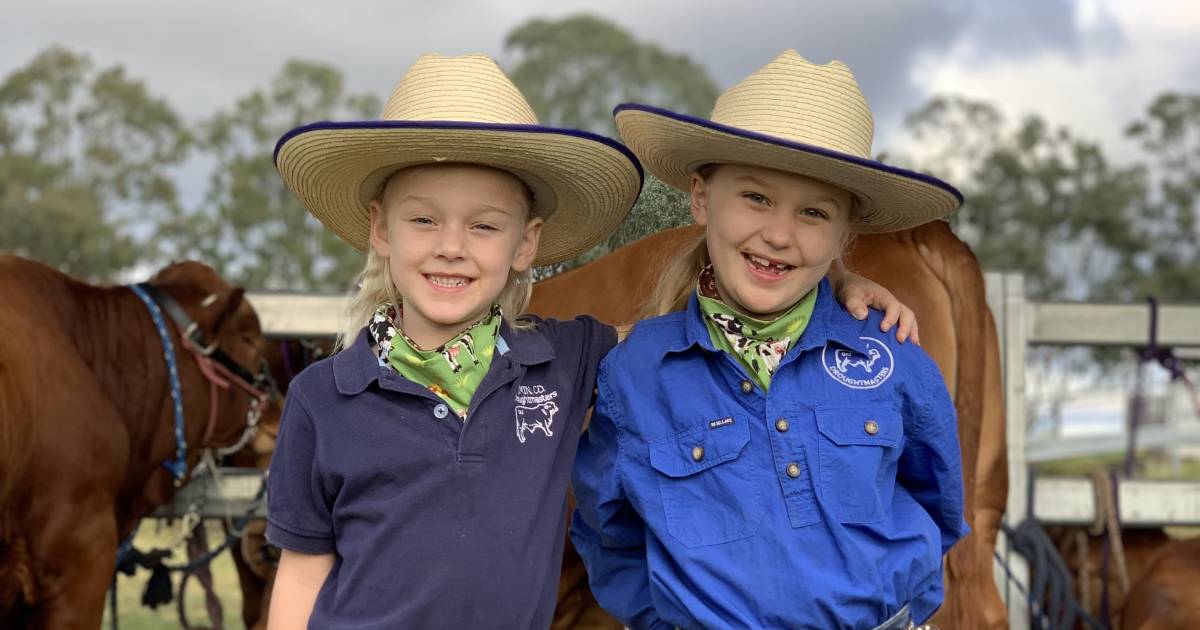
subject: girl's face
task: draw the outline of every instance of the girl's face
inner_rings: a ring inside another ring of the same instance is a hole
[[[424,349],[436,348],[485,315],[507,285],[510,272],[523,272],[531,266],[537,250],[542,218],[527,219],[530,209],[523,184],[511,174],[490,167],[462,164],[409,167],[391,177],[381,201],[371,203],[371,244],[377,254],[386,259],[390,275],[404,303],[403,331]]]
[[[839,256],[849,234],[849,219],[852,197],[847,190],[802,176],[758,167],[722,164],[706,178],[693,173],[691,184],[691,209],[697,223],[706,226],[707,246],[721,296],[728,305],[751,317],[769,320],[785,312],[810,291],[827,272],[833,260]]]

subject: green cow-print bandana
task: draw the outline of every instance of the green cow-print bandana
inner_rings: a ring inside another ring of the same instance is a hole
[[[465,418],[471,398],[489,369],[494,353],[501,320],[499,305],[493,306],[489,314],[441,346],[430,350],[421,350],[396,323],[403,318],[391,304],[384,304],[379,307],[367,326],[374,341],[373,347],[381,365],[389,365],[404,377],[429,389],[445,401],[461,420]]]
[[[697,287],[698,301],[711,338],[715,346],[735,357],[747,370],[764,390],[768,389],[774,372],[782,359],[801,335],[809,322],[815,305],[818,290],[816,286],[784,314],[769,322],[753,318],[736,311],[722,300],[717,289],[713,269],[709,264],[700,274]]]

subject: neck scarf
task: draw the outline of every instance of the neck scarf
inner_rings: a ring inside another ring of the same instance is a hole
[[[493,307],[489,314],[439,347],[424,351],[404,333],[397,321],[402,322],[402,312],[388,303],[380,306],[368,324],[369,331],[374,341],[373,347],[381,365],[388,365],[409,380],[426,387],[445,401],[461,420],[465,418],[471,398],[489,369],[493,357],[501,320],[499,305]]]
[[[710,336],[715,346],[735,357],[748,371],[764,390],[768,389],[774,373],[782,359],[801,335],[811,318],[817,295],[817,286],[783,314],[771,321],[765,321],[753,318],[738,312],[723,301],[717,289],[713,267],[709,264],[700,274],[697,287],[698,300]]]

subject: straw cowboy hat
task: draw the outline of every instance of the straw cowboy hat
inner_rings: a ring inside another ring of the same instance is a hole
[[[530,105],[492,59],[482,55],[448,57],[431,54],[421,56],[400,81],[387,101],[380,121],[320,122],[293,129],[282,137],[275,147],[275,164],[287,186],[311,213],[353,247],[366,252],[369,240],[369,206],[388,176],[403,167],[442,162],[466,162],[500,168],[523,180],[534,193],[533,214],[546,219],[535,264],[542,265],[569,259],[589,249],[622,222],[640,192],[643,172],[635,157],[619,142],[588,132],[540,126]]]
[[[845,188],[860,200],[855,230],[869,234],[907,229],[946,216],[962,205],[962,195],[952,186],[936,178],[872,160],[873,117],[849,68],[837,60],[826,65],[811,64],[793,50],[788,50],[719,97],[709,120],[638,104],[622,104],[613,111],[621,137],[651,173],[671,186],[687,192],[692,172],[703,165],[713,163],[737,163],[801,174]]]

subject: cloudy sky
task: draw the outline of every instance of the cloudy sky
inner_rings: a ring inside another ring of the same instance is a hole
[[[726,88],[790,46],[817,63],[840,58],[853,68],[878,120],[875,149],[909,150],[898,126],[902,116],[939,92],[991,100],[1012,116],[1034,111],[1121,152],[1120,129],[1162,90],[1200,92],[1200,3],[1165,0],[843,0],[838,2],[807,0],[607,0],[599,3],[576,0],[448,0],[424,1],[346,0],[337,3],[308,0],[103,0],[17,0],[6,4],[0,32],[0,76],[5,75],[51,43],[90,53],[101,66],[120,63],[191,118],[206,115],[267,81],[291,57],[331,63],[345,72],[352,90],[386,95],[409,64],[423,51],[451,54],[480,51],[504,61],[503,36],[515,26],[534,16],[557,17],[585,11],[609,18],[643,38],[687,54],[707,67],[720,85]]]

